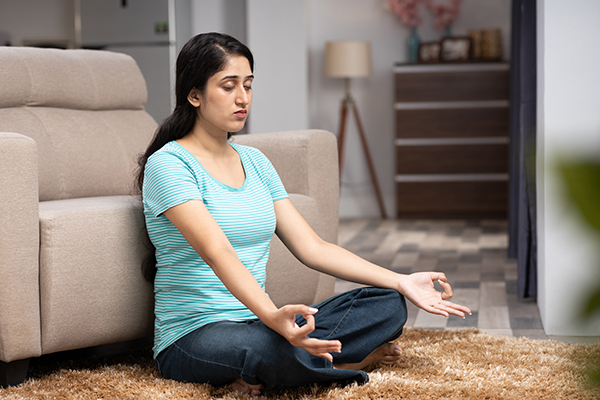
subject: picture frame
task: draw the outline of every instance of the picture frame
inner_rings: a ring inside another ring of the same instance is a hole
[[[441,43],[439,42],[424,42],[419,45],[418,56],[418,63],[440,63]]]
[[[461,62],[468,61],[469,59],[471,44],[471,39],[466,36],[464,37],[449,37],[442,39],[441,44],[441,52],[440,57],[441,61],[446,62]]]

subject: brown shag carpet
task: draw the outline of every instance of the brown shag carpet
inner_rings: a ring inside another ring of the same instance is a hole
[[[369,372],[370,382],[362,386],[353,385],[345,387],[313,387],[265,394],[262,398],[279,400],[345,399],[534,399],[600,399],[600,388],[594,387],[587,381],[586,374],[600,359],[600,344],[588,345],[576,345],[547,341],[494,336],[473,329],[443,331],[407,329],[397,342],[403,349],[403,359],[395,365],[372,368]],[[214,388],[208,385],[179,383],[161,378],[154,367],[149,350],[125,356],[64,361],[48,365],[33,365],[29,378],[23,385],[0,390],[0,399],[195,399],[204,400],[249,398],[230,391],[228,387]]]

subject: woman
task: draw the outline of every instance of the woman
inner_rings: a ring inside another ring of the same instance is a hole
[[[400,347],[389,342],[400,336],[406,317],[405,297],[424,310],[449,317],[449,313],[463,317],[470,309],[447,301],[453,293],[442,273],[423,273],[400,275],[372,264],[337,246],[321,240],[295,209],[271,163],[258,150],[228,142],[229,134],[243,129],[252,100],[253,58],[246,46],[228,35],[210,33],[195,36],[182,49],[177,61],[175,111],[160,126],[146,153],[141,157],[138,184],[142,190],[147,229],[157,255],[145,265],[155,272],[155,359],[162,376],[180,381],[206,382],[216,385],[231,383],[235,390],[255,395],[263,390],[282,389],[320,382],[366,382],[369,378],[361,369],[375,362],[390,364],[400,359]],[[290,304],[278,309],[264,292],[265,268],[273,231],[296,257],[309,267],[340,278],[373,286],[345,293],[314,306]],[[434,281],[439,281],[445,292],[434,290]]]

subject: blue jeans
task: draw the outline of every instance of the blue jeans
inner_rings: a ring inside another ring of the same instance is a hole
[[[362,371],[334,369],[331,362],[292,345],[284,338],[257,319],[243,322],[221,321],[205,325],[178,340],[158,355],[156,361],[158,369],[164,377],[184,382],[209,383],[216,386],[229,383],[239,378],[252,385],[262,384],[264,391],[285,389],[317,383],[336,382],[342,384],[356,382],[360,384],[368,381],[368,375]],[[378,347],[400,336],[407,317],[405,298],[396,291],[370,287],[353,290],[331,298],[314,306],[320,310],[315,316],[316,328],[309,336],[320,339],[340,340],[342,344],[342,353],[333,355],[334,363],[358,363]],[[301,326],[306,322],[302,316],[297,316],[297,323]]]

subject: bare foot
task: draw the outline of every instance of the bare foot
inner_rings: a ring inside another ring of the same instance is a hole
[[[334,368],[343,369],[360,370],[374,363],[381,363],[385,365],[392,365],[400,359],[402,350],[398,345],[391,343],[386,343],[377,348],[360,362],[358,363],[334,363]]]
[[[231,384],[231,388],[235,391],[244,394],[248,394],[252,396],[258,396],[261,394],[261,390],[263,386],[262,384],[255,385],[251,385],[247,383],[240,378],[238,378]]]

